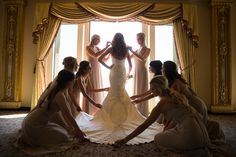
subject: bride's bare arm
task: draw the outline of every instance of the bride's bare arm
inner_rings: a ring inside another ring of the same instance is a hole
[[[127,53],[127,58],[129,66],[128,76],[129,76],[132,69],[132,65],[130,55],[131,54]]]
[[[111,69],[113,65],[110,66],[106,64],[103,60],[105,57],[106,56],[110,53],[111,49],[112,48],[110,48],[106,50],[98,59],[99,62],[104,66],[109,69]]]

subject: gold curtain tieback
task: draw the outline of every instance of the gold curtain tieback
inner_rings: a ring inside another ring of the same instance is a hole
[[[191,68],[194,64],[195,66],[196,60],[194,60],[194,61],[183,68],[181,68],[181,71],[184,71]]]

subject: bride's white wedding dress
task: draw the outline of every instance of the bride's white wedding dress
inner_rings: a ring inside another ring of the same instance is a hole
[[[97,112],[94,116],[89,115],[83,112],[80,113],[76,119],[77,122],[82,131],[87,135],[91,142],[106,144],[113,144],[117,140],[123,138],[129,134],[142,123],[145,121],[145,117],[144,117],[137,111],[136,107],[132,104],[130,99],[125,89],[125,85],[127,77],[125,66],[125,59],[121,60],[116,59],[112,56],[112,61],[114,65],[110,72],[110,88],[108,94],[103,103],[103,108]],[[156,123],[152,125],[142,133],[128,142],[130,145],[153,141],[156,134],[163,131],[163,125]]]

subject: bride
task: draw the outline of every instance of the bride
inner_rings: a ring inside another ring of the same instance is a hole
[[[125,89],[125,84],[128,77],[130,73],[132,66],[129,53],[125,43],[123,35],[120,33],[116,33],[112,41],[112,47],[110,48],[99,57],[99,62],[109,69],[110,69],[110,77],[109,75],[110,83],[110,88],[108,94],[103,103],[102,109],[97,112],[94,116],[89,115],[83,112],[82,111],[76,119],[78,124],[81,129],[87,136],[92,142],[100,143],[105,144],[113,144],[117,140],[125,137],[130,133],[138,126],[145,121],[145,117],[144,117],[137,111],[136,107],[132,104],[130,99]],[[135,144],[144,143],[153,141],[155,135],[163,130],[163,126],[157,123],[155,123],[146,130],[138,136],[126,143],[131,145]],[[104,57],[109,54],[110,54],[112,58],[112,65],[108,65],[103,61]],[[127,58],[129,65],[129,70],[126,74],[125,62]]]

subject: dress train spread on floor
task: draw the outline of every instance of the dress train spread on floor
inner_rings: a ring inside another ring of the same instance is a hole
[[[125,64],[125,60],[119,60],[112,57],[113,66],[110,72],[110,88],[108,94],[103,103],[103,108],[97,112],[94,116],[89,115],[83,112],[80,113],[76,118],[77,123],[81,129],[87,136],[92,142],[100,143],[105,144],[113,144],[117,140],[123,138],[132,132],[136,128],[145,121],[146,118],[141,115],[138,111],[136,107],[132,104],[130,99],[125,89],[125,85],[127,77],[126,73]],[[144,143],[153,141],[156,134],[163,131],[163,125],[155,123],[139,135],[128,142],[129,145]]]

